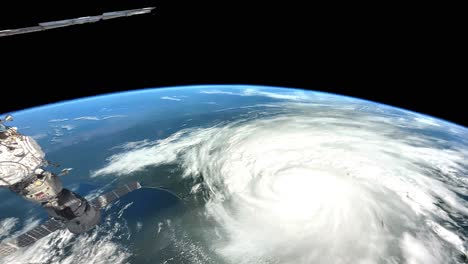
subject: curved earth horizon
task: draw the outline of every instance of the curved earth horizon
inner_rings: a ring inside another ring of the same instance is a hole
[[[205,85],[160,89],[149,89],[91,97],[38,107],[12,113],[15,119],[7,125],[16,126],[21,133],[34,137],[46,152],[46,159],[75,169],[62,179],[66,187],[90,199],[122,183],[138,180],[144,187],[105,209],[102,224],[87,233],[76,235],[64,230],[45,237],[30,247],[0,259],[0,263],[242,263],[362,263],[406,264],[467,263],[468,233],[468,128],[440,119],[390,106],[340,95],[294,89],[244,85]],[[27,202],[4,189],[0,189],[0,240],[19,235],[47,218],[39,206]]]

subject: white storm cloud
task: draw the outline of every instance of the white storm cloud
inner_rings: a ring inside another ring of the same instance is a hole
[[[225,235],[223,243],[211,245],[221,257],[236,263],[256,263],[263,261],[286,263],[376,263],[402,257],[396,262],[409,263],[442,263],[458,254],[464,254],[467,250],[461,241],[465,240],[451,215],[436,205],[442,202],[454,210],[456,215],[468,217],[468,204],[458,196],[457,192],[468,196],[465,167],[468,159],[467,146],[446,141],[450,149],[437,144],[444,140],[410,131],[414,124],[407,118],[350,111],[348,106],[327,108],[303,104],[299,104],[279,115],[250,120],[246,119],[207,128],[184,129],[164,139],[142,144],[129,144],[119,153],[109,157],[105,166],[93,172],[91,176],[112,175],[130,175],[151,166],[166,164],[179,164],[183,171],[182,177],[203,177],[203,184],[210,192],[210,197],[204,208],[204,215],[215,220],[217,228],[222,229]],[[417,130],[432,125],[418,122]],[[446,221],[445,227],[440,226],[437,221]],[[213,230],[211,226],[206,228],[207,234]],[[195,192],[201,188],[192,188]]]

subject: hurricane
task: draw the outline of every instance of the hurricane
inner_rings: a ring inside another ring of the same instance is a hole
[[[468,218],[467,187],[468,150],[466,129],[443,121],[393,108],[352,101],[329,102],[324,100],[313,103],[295,103],[255,106],[246,114],[240,115],[234,120],[180,130],[164,138],[126,143],[119,152],[109,157],[105,166],[93,172],[93,176],[108,175],[128,176],[148,168],[175,163],[182,172],[178,180],[192,182],[188,196],[206,191],[204,203],[200,213],[195,215],[204,223],[197,226],[211,252],[227,263],[426,263],[466,263]]]

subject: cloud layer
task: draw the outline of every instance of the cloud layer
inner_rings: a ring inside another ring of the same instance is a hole
[[[459,221],[468,217],[468,204],[456,194],[468,195],[466,173],[468,154],[466,141],[451,139],[456,134],[447,134],[452,125],[435,121],[428,122],[410,113],[386,114],[386,110],[361,102],[348,104],[344,101],[339,103],[322,101],[320,105],[299,104],[284,106],[283,113],[258,119],[247,119],[212,127],[182,130],[163,140],[130,143],[122,147],[122,152],[110,157],[106,166],[94,172],[93,176],[107,175],[128,175],[147,167],[171,163],[180,165],[184,172],[183,177],[203,178],[203,185],[211,192],[203,213],[223,234],[219,239],[213,239],[213,225],[207,225],[205,232],[213,250],[228,262],[235,263],[456,263],[457,256],[466,254],[465,237]],[[442,129],[437,133],[425,133],[429,129]],[[466,136],[468,131],[456,130]],[[200,188],[194,186],[195,193]]]
[[[297,91],[284,93],[277,93],[264,91],[256,89],[252,89],[243,89],[237,92],[233,91],[215,90],[203,90],[199,93],[206,94],[221,94],[226,95],[249,96],[260,96],[283,100],[302,101],[309,100],[311,99],[310,94],[301,91]]]
[[[175,97],[165,96],[160,98],[164,100],[181,101],[181,99]]]
[[[14,253],[6,257],[0,258],[0,264],[23,263],[52,263],[63,264],[84,263],[103,264],[107,263],[120,264],[126,263],[130,253],[121,245],[113,241],[115,236],[124,229],[114,217],[113,222],[107,218],[102,225],[85,234],[75,235],[66,230],[58,231],[43,238],[29,247],[20,249]],[[29,218],[23,224],[23,228],[11,236],[17,236],[31,229],[40,223],[40,220]],[[2,223],[10,220],[6,219]]]
[[[69,118],[57,119],[52,119],[47,122],[50,122],[52,123],[57,122],[76,121],[84,120],[91,121],[95,121],[104,120],[112,118],[117,118],[126,117],[126,115],[108,115],[106,116],[82,116],[70,119]]]
[[[6,218],[1,220],[0,223],[0,239],[1,239],[10,235],[11,232],[18,222],[18,220],[17,218],[9,217],[11,218]]]

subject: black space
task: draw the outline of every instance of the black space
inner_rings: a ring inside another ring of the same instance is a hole
[[[157,6],[152,14],[123,18],[23,35],[0,38],[0,76],[2,80],[0,113],[58,101],[104,93],[143,88],[198,84],[256,84],[310,89],[344,94],[397,106],[431,115],[468,126],[468,121],[465,115],[466,99],[464,95],[467,85],[461,65],[461,35],[454,26],[459,22],[457,15],[441,18],[445,13],[440,7],[355,4],[344,4],[331,2],[294,4],[290,1],[267,2],[255,1],[115,1],[17,1],[0,4],[0,29],[30,26],[40,22],[99,14],[104,12],[151,6]],[[33,89],[34,93],[28,93],[25,89]]]

